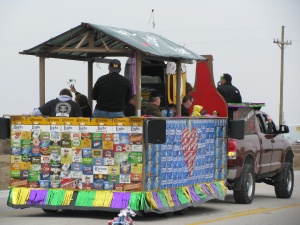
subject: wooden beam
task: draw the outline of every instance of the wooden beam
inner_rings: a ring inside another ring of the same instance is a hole
[[[92,97],[93,79],[93,64],[94,60],[88,62],[88,80],[87,84],[88,88],[88,100],[89,106],[91,107],[92,113],[93,111],[93,101]],[[89,46],[90,48],[94,48],[94,31],[95,30],[91,29],[89,31]]]
[[[104,41],[100,32],[100,39],[102,43],[105,47],[106,50],[109,51],[109,49],[105,42]]]
[[[88,62],[88,85],[87,83],[88,87],[88,102],[92,110],[93,113],[93,103],[92,96],[93,80],[93,62]]]
[[[88,37],[90,35],[86,34],[77,45],[75,48],[78,49],[81,47],[84,42]]]
[[[80,38],[82,34],[78,35],[72,38],[63,46],[58,50],[60,51],[70,44],[72,41],[78,41],[76,40]]]
[[[138,114],[138,112],[141,112],[141,65],[142,65],[141,61],[142,57],[140,52],[136,52],[136,106],[135,104],[136,117]]]
[[[64,54],[54,53],[43,53],[42,52],[34,54],[38,57],[53,58],[64,59],[80,61],[91,61],[95,62],[106,63],[111,61],[111,59],[101,58],[103,57],[116,56],[120,57],[121,56],[128,56],[128,54],[126,53],[118,53],[100,54],[93,54],[93,56],[77,56]]]
[[[44,50],[46,52],[52,53],[57,52],[75,52],[92,53],[128,53],[131,49],[120,48],[118,49],[112,48],[108,50],[104,48],[91,47],[87,47],[79,48],[78,49],[70,47],[66,47],[62,49],[57,47],[45,47]]]
[[[40,106],[44,105],[45,103],[45,57],[39,57],[39,82],[40,98]]]
[[[95,30],[91,29],[89,31],[89,47],[93,47],[92,48],[94,47],[94,31]]]
[[[178,60],[176,62],[176,109],[177,115],[181,115],[181,62],[182,61]]]

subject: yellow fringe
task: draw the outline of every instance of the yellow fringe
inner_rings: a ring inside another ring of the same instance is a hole
[[[200,184],[197,184],[196,186],[201,193],[207,195],[206,193],[202,188]]]
[[[26,188],[15,188],[13,189],[12,198],[12,204],[17,205],[21,205],[26,204],[30,194],[30,189]]]
[[[164,193],[168,204],[170,206],[168,207],[173,207],[174,205],[174,203],[169,189],[167,190],[163,190]]]
[[[158,209],[158,207],[152,195],[152,192],[146,192],[146,197],[148,201],[148,203],[151,209]]]
[[[225,196],[227,192],[226,182],[224,181],[220,181],[219,183],[221,187],[224,194]]]
[[[113,195],[113,192],[111,191],[96,191],[96,194],[93,202],[93,206],[106,207],[110,207]]]
[[[70,203],[72,199],[74,191],[72,190],[65,190],[65,195],[63,200],[62,205],[70,205]]]
[[[205,183],[206,186],[210,193],[217,198],[218,198],[217,194],[215,194],[211,186],[211,183]]]
[[[187,186],[183,187],[182,188],[183,192],[187,198],[188,198],[189,202],[193,202],[193,201],[190,194],[189,190]]]

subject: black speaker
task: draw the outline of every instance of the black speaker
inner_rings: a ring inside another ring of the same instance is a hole
[[[147,124],[147,132],[146,130],[147,137],[147,141],[148,143],[157,144],[161,144],[166,142],[166,121],[164,120],[149,120]]]
[[[7,139],[5,138],[9,139],[10,137],[10,119],[8,118],[0,118],[0,139]]]
[[[239,139],[244,139],[245,120],[229,120],[228,129],[228,136],[232,138]]]

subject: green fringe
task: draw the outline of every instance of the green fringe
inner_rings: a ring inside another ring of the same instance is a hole
[[[177,187],[176,192],[178,196],[178,198],[181,204],[185,204],[190,202],[188,198],[187,198],[183,192],[182,188],[178,188]]]
[[[141,192],[132,192],[130,196],[129,205],[132,210],[142,210],[144,209],[144,205],[141,203],[145,200],[142,199],[145,199],[145,193]]]
[[[200,198],[202,200],[208,197],[207,196],[206,194],[201,192],[198,188],[197,186],[194,186],[195,191]]]
[[[166,197],[163,191],[159,190],[161,191],[158,191],[158,195],[164,207],[169,207],[169,205],[168,205]]]
[[[96,193],[95,191],[79,191],[78,194],[75,204],[75,206],[91,207],[93,204]]]
[[[66,191],[64,190],[59,190],[51,189],[47,191],[49,192],[48,193],[46,203],[47,205],[51,205],[55,206],[62,205],[62,203],[64,199]]]

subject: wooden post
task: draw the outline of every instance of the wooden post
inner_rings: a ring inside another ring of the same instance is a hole
[[[88,62],[88,102],[92,110],[93,113],[93,103],[92,96],[93,80],[93,62]]]
[[[178,60],[176,62],[176,109],[177,115],[181,115],[181,62],[182,61]]]
[[[40,97],[40,106],[44,105],[45,103],[45,57],[39,57],[39,81]]]
[[[88,63],[88,97],[88,102],[90,107],[91,107],[93,113],[93,101],[92,97],[93,79],[93,63],[94,62],[90,61]],[[91,29],[89,31],[89,47],[92,48],[94,47],[94,31],[95,30]]]
[[[136,100],[135,111],[135,115],[137,115],[138,110],[141,110],[141,60],[142,56],[141,56],[140,52],[136,52]]]

